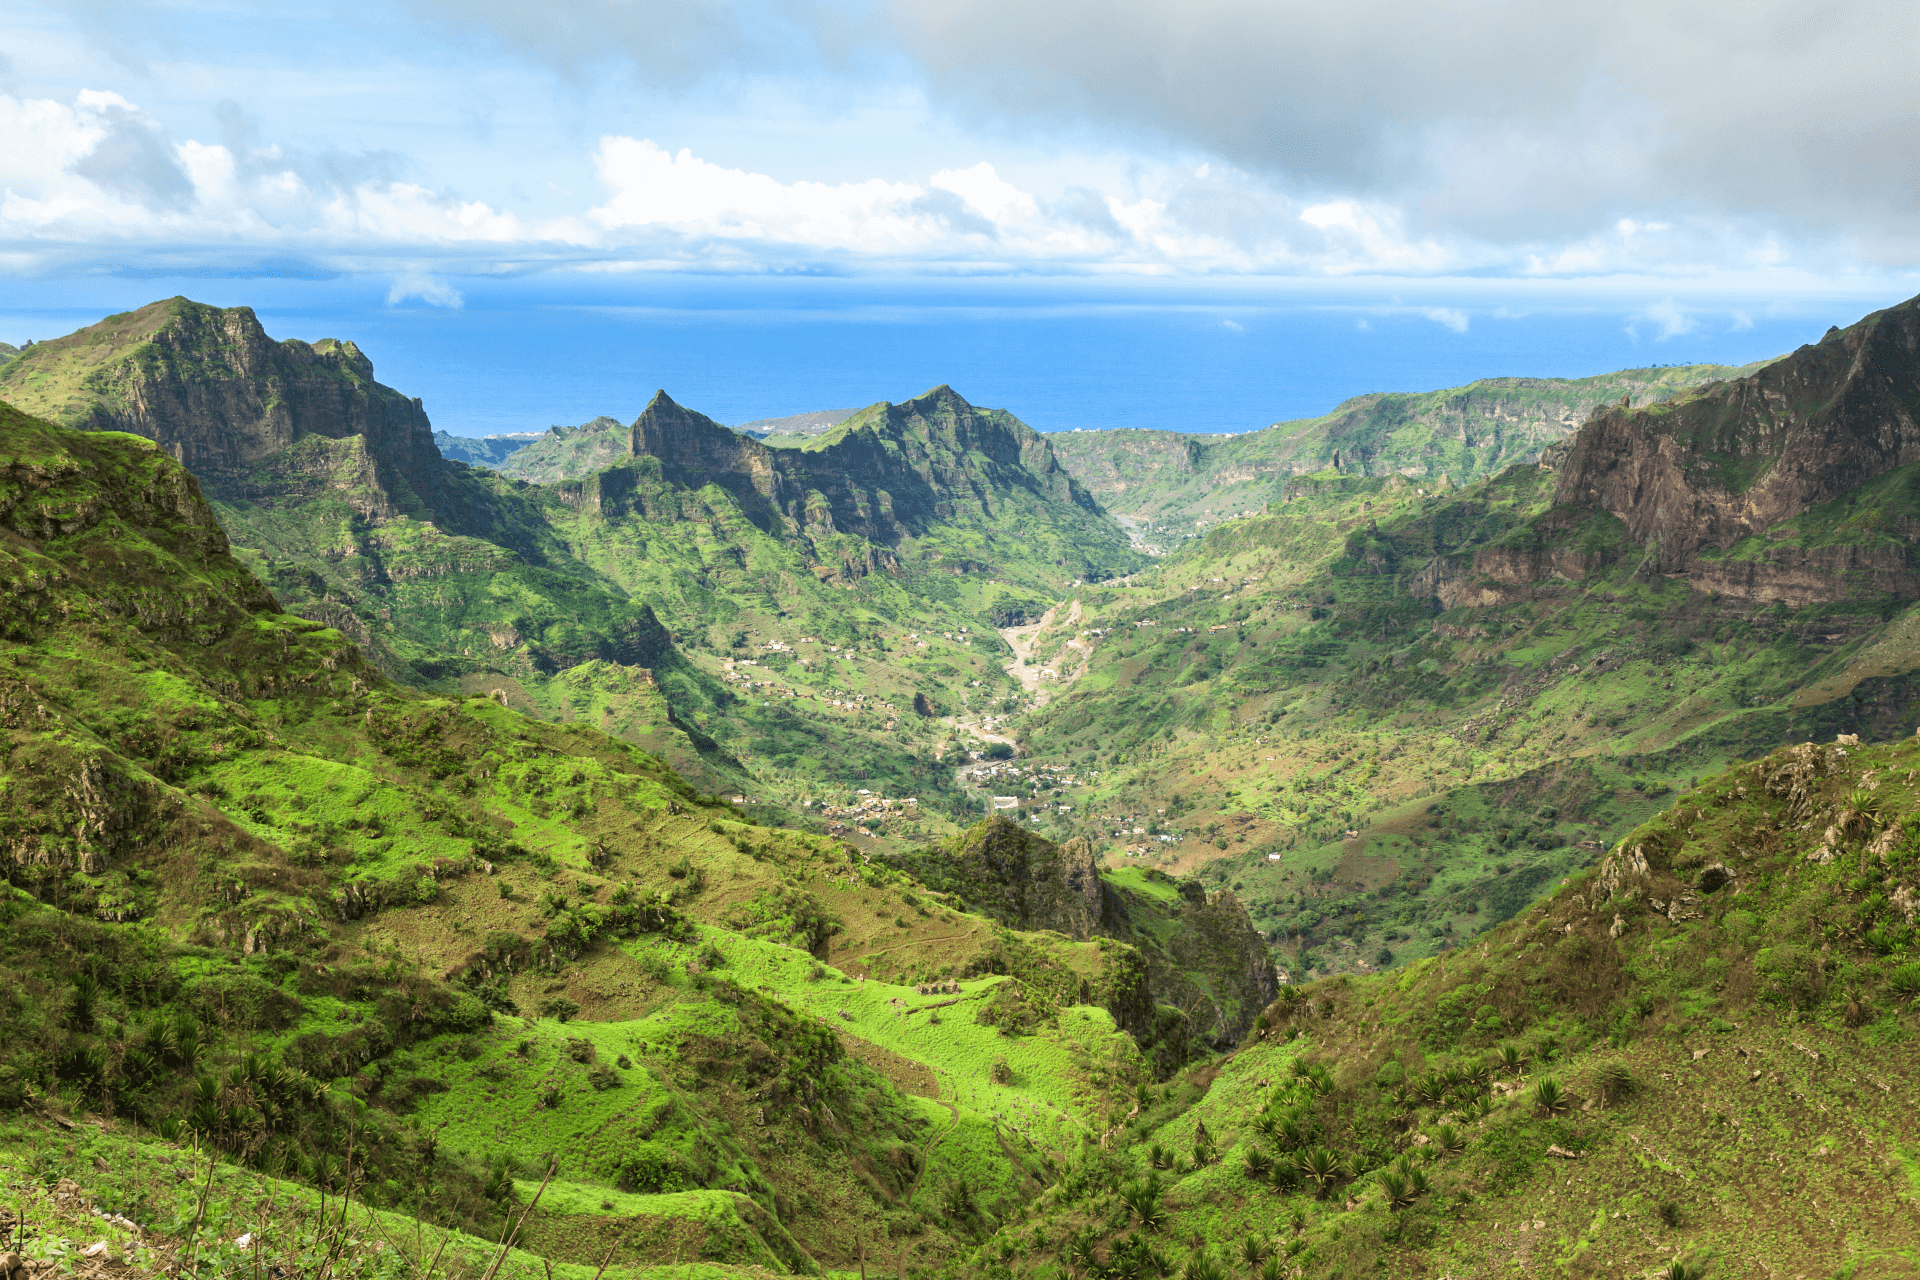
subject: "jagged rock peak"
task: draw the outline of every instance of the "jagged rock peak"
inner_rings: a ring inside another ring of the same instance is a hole
[[[371,360],[351,341],[273,340],[250,307],[221,308],[174,296],[106,319],[64,337],[35,345],[0,369],[0,398],[20,409],[76,429],[125,431],[154,441],[198,476],[211,494],[225,494],[240,471],[310,435],[340,441],[361,437],[372,464],[398,472],[423,493],[434,490],[443,463],[421,402],[373,381]]]
[[[1672,401],[1633,409],[1615,405],[1598,409],[1576,435],[1559,473],[1556,501],[1610,512],[1643,545],[1657,544],[1660,569],[1681,573],[1702,549],[1721,549],[1840,496],[1887,472],[1920,459],[1920,298],[1872,314],[1744,378],[1709,384]]]

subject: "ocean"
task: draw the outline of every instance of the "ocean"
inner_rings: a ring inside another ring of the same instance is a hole
[[[1901,298],[1831,292],[1756,305],[1739,297],[1676,302],[1658,285],[1596,289],[1512,281],[1378,282],[966,279],[932,281],[670,275],[453,280],[459,307],[388,302],[389,280],[102,276],[9,284],[0,295],[0,341],[53,338],[108,314],[176,293],[223,306],[252,305],[273,337],[351,338],[372,358],[379,380],[422,399],[436,427],[461,436],[542,429],[606,414],[629,422],[659,387],[683,404],[728,423],[904,399],[946,382],[975,404],[1007,409],[1041,431],[1116,428],[1235,433],[1324,412],[1352,394],[1444,388],[1491,375],[1580,376],[1633,366],[1706,362],[1735,364],[1782,353]]]

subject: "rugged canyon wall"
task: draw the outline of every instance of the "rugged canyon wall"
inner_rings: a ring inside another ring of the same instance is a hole
[[[1630,538],[1656,552],[1662,572],[1686,572],[1702,551],[1725,549],[1920,458],[1920,302],[1919,298],[1868,317],[1744,378],[1711,386],[1671,402],[1642,409],[1604,408],[1578,431],[1559,471],[1555,500],[1607,512],[1623,522]]]
[[[371,361],[351,342],[273,340],[249,307],[217,308],[175,297],[115,316],[63,338],[37,344],[0,372],[0,397],[26,412],[78,429],[124,431],[150,439],[193,472],[211,499],[246,499],[283,494],[290,486],[338,492],[377,519],[420,501],[433,508],[446,505],[445,467],[421,402],[374,381]],[[291,450],[297,452],[276,465],[262,465]]]

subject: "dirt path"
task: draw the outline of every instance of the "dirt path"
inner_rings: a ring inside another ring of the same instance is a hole
[[[907,1198],[907,1206],[911,1208],[934,1152],[938,1145],[958,1127],[959,1111],[957,1105],[944,1099],[932,1099],[947,1110],[952,1118],[948,1127],[930,1139],[922,1153],[915,1179]]]
[[[932,943],[957,942],[973,936],[978,930],[971,929],[962,934],[930,939],[913,939],[883,948],[857,951],[846,963],[857,964],[864,958],[882,955],[912,946],[923,946]],[[844,965],[837,964],[835,966],[845,970]]]
[[[1034,699],[1035,710],[1046,705],[1053,695],[1054,689],[1041,686],[1041,667],[1031,663],[1033,641],[1041,630],[1050,624],[1061,606],[1057,604],[1050,608],[1034,623],[999,629],[998,633],[1007,641],[1016,656],[1002,668]],[[1080,602],[1076,597],[1065,620],[1069,626],[1079,621],[1081,610]]]

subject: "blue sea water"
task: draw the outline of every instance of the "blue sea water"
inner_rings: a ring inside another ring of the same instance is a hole
[[[1556,292],[1513,282],[1430,282],[1411,297],[1406,282],[1355,283],[984,280],[892,281],[673,275],[601,279],[562,277],[457,281],[460,307],[388,302],[388,281],[352,277],[318,280],[98,276],[8,285],[0,296],[0,340],[53,338],[108,314],[178,293],[213,304],[253,306],[274,337],[351,338],[369,354],[381,381],[422,399],[436,427],[465,437],[575,423],[603,414],[631,421],[657,388],[725,423],[904,399],[945,382],[976,404],[1008,409],[1041,431],[1125,427],[1232,433],[1321,412],[1359,392],[1432,390],[1495,375],[1578,376],[1649,364],[1739,363],[1784,352],[1900,298],[1836,294],[1756,307],[1751,299],[1675,302],[1657,289]]]

